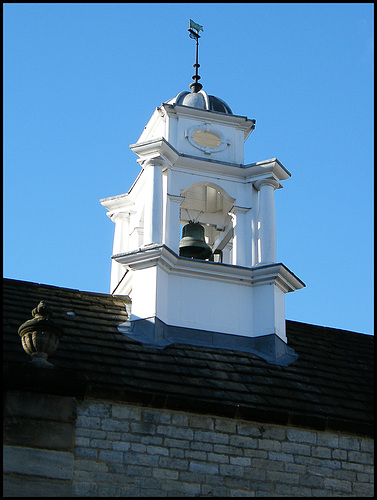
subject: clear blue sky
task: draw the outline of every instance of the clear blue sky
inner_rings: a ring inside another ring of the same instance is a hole
[[[85,290],[108,293],[114,227],[98,199],[127,192],[140,170],[129,145],[136,142],[157,105],[188,89],[193,74],[194,44],[187,32],[189,17],[204,26],[199,53],[201,82],[205,91],[226,100],[234,113],[256,119],[256,128],[245,144],[245,163],[276,157],[293,175],[275,195],[277,222],[278,259],[307,284],[305,289],[286,295],[286,315],[288,319],[372,334],[373,328],[373,4],[331,3],[294,4],[212,3],[4,4],[4,277]]]

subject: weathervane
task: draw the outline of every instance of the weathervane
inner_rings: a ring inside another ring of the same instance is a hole
[[[196,23],[190,19],[189,22],[189,30],[188,28],[190,38],[196,39],[196,54],[195,63],[193,66],[195,69],[195,74],[192,78],[195,82],[190,84],[191,91],[195,93],[199,91],[203,86],[197,81],[201,78],[198,74],[199,63],[198,62],[198,41],[200,37],[199,31],[204,31],[202,26]]]

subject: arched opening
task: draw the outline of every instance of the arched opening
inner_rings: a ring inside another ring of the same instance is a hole
[[[235,201],[222,187],[210,182],[198,182],[179,192],[184,199],[180,205],[180,225],[182,226],[190,222],[198,222],[203,225],[205,232],[205,238],[206,242],[211,248],[214,254],[213,260],[220,262],[225,262],[230,263],[231,241],[233,234],[232,220],[229,213],[234,205]],[[227,251],[223,251],[227,245]]]

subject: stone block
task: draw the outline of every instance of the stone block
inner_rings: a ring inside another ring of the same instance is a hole
[[[194,436],[194,432],[189,428],[182,428],[164,425],[159,425],[157,428],[157,434],[160,434],[169,437],[177,439],[181,439],[192,440]]]
[[[363,483],[358,483],[353,486],[353,492],[355,496],[363,497],[365,496],[369,496],[374,497],[374,486],[373,484]]]
[[[62,480],[72,479],[73,467],[73,454],[66,452],[47,450],[43,450],[24,447],[4,446],[3,453],[3,461],[4,473],[10,473],[34,476],[40,476],[53,479],[64,479]]]
[[[189,418],[189,426],[193,427],[194,428],[199,428],[209,430],[213,430],[214,428],[214,418],[202,416],[200,415],[191,415]]]
[[[78,415],[76,423],[76,427],[78,428],[82,427],[88,429],[100,429],[100,426],[101,422],[99,417],[90,417],[83,415]]]
[[[195,473],[212,474],[218,474],[219,470],[219,466],[217,464],[213,464],[204,462],[190,461],[189,468],[190,471]]]
[[[169,484],[169,496],[189,496],[191,497],[200,496],[201,485],[197,483],[191,483],[185,482],[175,481]],[[167,490],[165,483],[164,486]]]
[[[294,428],[291,428],[287,429],[287,438],[289,441],[293,441],[299,443],[316,444],[317,438],[317,433],[312,431],[308,431]]]
[[[233,491],[236,489],[241,489],[246,490],[244,489],[250,488],[250,480],[246,478],[242,477],[232,476],[228,475],[230,476],[225,476],[225,485],[230,488],[232,492],[232,497],[233,495]]]
[[[313,492],[312,488],[305,487],[301,486],[292,486],[291,489],[291,493],[293,497],[309,497],[313,496]]]
[[[113,418],[122,419],[136,420],[139,421],[141,420],[141,412],[142,408],[140,407],[121,405],[114,404],[111,409],[112,415]]]
[[[194,435],[194,440],[197,441],[210,443],[223,444],[228,444],[229,440],[229,436],[225,433],[207,431],[197,430]]]
[[[112,442],[111,444],[111,448],[116,451],[127,451],[130,449],[131,445],[130,443],[124,442]]]
[[[189,421],[189,417],[187,414],[181,413],[175,413],[172,415],[172,419],[171,421],[174,426],[181,427],[188,427]]]
[[[248,437],[240,435],[234,435],[229,437],[229,444],[240,448],[252,448],[257,449],[258,447],[258,439],[252,437]]]
[[[162,445],[163,441],[163,438],[158,436],[142,436],[140,440],[141,443],[145,445],[155,445],[157,446]]]
[[[345,450],[336,449],[332,450],[332,458],[335,459],[342,460],[346,460],[348,452]]]
[[[97,489],[97,485],[90,483],[81,482],[79,483],[74,483],[73,488],[74,496],[93,497],[97,496],[96,493]]]
[[[237,423],[234,421],[229,420],[225,419],[224,419],[219,418],[215,419],[215,430],[217,431],[224,432],[230,434],[235,434],[237,430]]]
[[[291,454],[280,452],[268,452],[268,457],[270,460],[277,461],[275,460],[280,461],[284,463],[289,462],[293,462],[294,460],[293,455]]]
[[[229,463],[230,458],[229,457],[228,455],[216,453],[208,453],[208,460],[209,462],[222,463]]]
[[[90,401],[92,402],[82,402],[78,405],[77,412],[79,415],[92,416],[103,418],[108,418],[111,413],[111,405],[107,403],[102,403],[96,402]]]
[[[311,447],[308,445],[303,444],[299,443],[289,442],[286,442],[282,443],[282,451],[286,453],[289,453],[295,455],[301,455],[310,456],[311,452]]]
[[[327,447],[321,446],[312,446],[311,449],[311,453],[313,457],[322,458],[328,459],[331,458],[331,449]]]
[[[284,469],[284,460],[279,459],[273,460],[264,459],[252,458],[252,467],[259,469],[266,470],[283,471]],[[276,452],[272,452],[270,453],[274,453]]]
[[[199,460],[206,461],[207,459],[207,453],[202,451],[188,450],[186,450],[185,453],[185,457],[189,459]]]
[[[86,459],[80,459],[76,458],[74,463],[74,467],[75,471],[101,472],[106,471],[107,471],[107,465],[104,463]]]
[[[267,451],[263,450],[249,449],[245,449],[244,452],[244,456],[250,457],[253,458],[267,459],[268,455]],[[240,455],[243,453],[241,452],[242,453],[237,453]]]
[[[351,493],[352,489],[351,484],[351,482],[343,480],[341,480],[333,478],[325,478],[324,481],[324,487],[328,489],[330,489],[334,492],[338,492]]]
[[[353,484],[356,480],[357,472],[341,469],[338,470],[334,470],[333,473],[333,477],[337,479],[341,479],[344,480],[349,481]]]
[[[353,450],[358,451],[360,448],[360,438],[356,437],[348,436],[340,436],[339,439],[339,448],[349,450]]]
[[[106,432],[106,439],[107,439],[113,442],[114,441],[120,441],[122,433],[121,432],[117,432],[110,431]]]
[[[190,449],[195,450],[207,452],[211,452],[214,448],[214,445],[210,443],[203,443],[199,441],[192,441],[190,444]]]
[[[273,482],[274,483],[295,484],[295,485],[299,484],[300,478],[299,474],[293,473],[284,472],[276,471],[267,471],[267,479]]]
[[[190,447],[189,442],[188,440],[184,440],[167,438],[165,440],[165,445],[169,448],[171,447],[183,449],[187,449]]]
[[[100,450],[98,455],[98,459],[103,462],[108,463],[106,462],[115,463],[122,463],[123,461],[123,453],[119,451],[101,450]]]
[[[51,420],[59,422],[74,423],[76,418],[77,403],[75,398],[71,397],[16,391],[8,391],[5,396],[4,409],[5,417],[10,416],[23,417],[27,419],[32,419]]]
[[[360,450],[363,451],[367,452],[374,453],[374,440],[372,439],[365,438],[361,438],[360,443]]]
[[[132,465],[128,465],[127,468],[126,473],[130,476],[143,476],[148,477],[152,476],[152,469],[151,467]]]
[[[337,448],[339,444],[339,440],[337,435],[326,433],[319,432],[317,435],[317,444],[320,446],[327,446],[331,448]]]
[[[112,443],[110,440],[102,439],[91,439],[90,442],[90,447],[96,449],[111,449],[112,445]]]
[[[247,457],[230,457],[230,464],[232,465],[243,466],[247,467],[251,465],[251,459]]]
[[[152,467],[157,467],[159,463],[159,457],[157,456],[153,456],[145,454],[141,454],[135,453],[131,451],[127,451],[129,452],[124,452],[123,457],[124,455],[124,462],[125,464],[136,465],[140,465]]]
[[[73,490],[71,481],[47,479],[42,477],[11,475],[5,475],[3,478],[3,497],[38,497],[36,498],[45,497],[69,497],[73,496]]]
[[[237,426],[237,431],[239,435],[245,436],[258,437],[262,437],[264,429],[262,426],[258,426],[248,423],[238,423]]]
[[[282,445],[280,441],[268,439],[258,439],[258,445],[259,449],[262,449],[268,451],[281,451],[282,447]]]
[[[187,459],[183,459],[168,457],[160,457],[159,462],[160,467],[162,468],[166,468],[179,470],[183,471],[188,470],[188,466],[189,462]]]
[[[127,421],[123,420],[117,420],[108,418],[101,420],[101,429],[106,431],[119,432],[123,433],[129,431],[130,425]]]
[[[226,476],[239,477],[243,477],[245,473],[245,471],[244,467],[236,465],[221,464],[220,467],[220,474]]]
[[[102,497],[119,497],[120,493],[120,487],[117,485],[109,484],[99,483],[97,489],[97,495],[95,496]]]
[[[300,475],[299,483],[301,486],[313,488],[313,487],[322,488],[323,486],[323,481],[324,481],[323,477],[316,475],[307,473],[307,474]]]
[[[252,485],[255,481],[261,481],[266,480],[267,474],[266,470],[257,469],[249,467],[251,468],[245,468],[245,472],[244,476],[245,478],[250,480]]]
[[[373,465],[374,462],[373,457],[370,453],[361,452],[353,451],[349,451],[348,454],[348,461],[363,464]]]
[[[152,472],[152,476],[156,478],[161,479],[178,480],[178,471],[176,471],[168,469],[154,468]]]
[[[107,433],[104,431],[99,430],[90,428],[80,427],[76,427],[76,436],[79,436],[92,438],[103,439],[105,438]]]
[[[146,423],[136,422],[135,423],[131,423],[131,432],[133,433],[147,435],[154,435],[156,432],[156,425],[150,423]],[[170,427],[166,426],[167,430],[168,429]]]
[[[49,449],[59,451],[71,451],[74,444],[74,437],[75,431],[74,427],[71,423],[47,421],[43,420],[20,419],[17,417],[7,417],[4,422],[4,444],[32,448]]]
[[[145,453],[147,448],[148,447],[144,444],[138,443],[131,443],[130,446],[131,451],[138,453]]]
[[[263,426],[263,429],[258,428],[258,430],[261,430],[262,435],[264,439],[272,439],[280,441],[284,441],[286,438],[286,430],[285,428],[269,426]]]
[[[170,424],[171,422],[171,414],[167,412],[155,410],[156,409],[143,408],[141,412],[141,418],[142,422],[146,423],[163,424]]]
[[[292,486],[288,484],[284,484],[278,483],[279,484],[275,484],[275,495],[278,496],[292,496]]]
[[[173,458],[184,458],[185,454],[185,451],[181,449],[177,448],[170,448],[169,451],[169,456]]]
[[[73,479],[74,483],[84,482],[89,483],[91,482],[94,483],[94,474],[93,472],[81,471],[73,471]]]
[[[146,452],[151,455],[162,455],[167,456],[169,455],[169,451],[168,448],[159,446],[155,446],[151,445],[149,446],[147,446]]]
[[[78,458],[92,459],[96,459],[97,457],[97,450],[83,447],[75,447],[74,452],[74,456]]]

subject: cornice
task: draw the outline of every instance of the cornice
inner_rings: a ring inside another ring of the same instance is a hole
[[[262,161],[246,165],[234,163],[219,161],[215,159],[208,159],[191,155],[179,153],[164,137],[130,145],[130,148],[139,158],[138,162],[143,166],[150,160],[161,160],[166,168],[183,168],[191,170],[216,174],[220,174],[244,179],[247,182],[252,182],[266,178],[271,178],[280,181],[288,179],[291,175],[289,171],[283,166],[277,158]]]
[[[117,262],[132,270],[137,270],[153,266],[161,265],[170,272],[182,275],[186,274],[198,278],[208,278],[229,281],[236,281],[245,285],[257,285],[275,282],[285,293],[302,288],[306,285],[288,269],[283,263],[250,267],[246,267],[214,262],[180,257],[171,250],[165,245],[154,244],[134,251],[113,255],[112,258]]]

